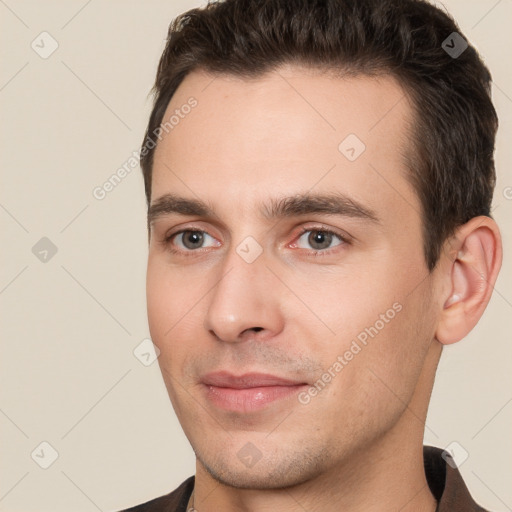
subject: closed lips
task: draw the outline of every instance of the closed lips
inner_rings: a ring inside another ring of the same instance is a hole
[[[288,379],[273,375],[258,373],[248,373],[237,376],[227,372],[223,371],[206,374],[202,379],[202,381],[206,386],[222,387],[236,389],[245,389],[259,387],[282,386],[297,386],[306,384],[307,382]]]

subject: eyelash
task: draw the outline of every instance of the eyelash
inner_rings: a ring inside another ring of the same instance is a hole
[[[304,234],[310,232],[319,232],[332,235],[338,238],[342,242],[330,249],[316,250],[311,250],[306,253],[307,256],[320,257],[325,255],[329,255],[337,250],[336,248],[345,245],[350,245],[351,242],[349,237],[331,229],[320,226],[314,227],[302,227],[300,232],[296,238],[299,239]],[[196,232],[209,234],[206,231],[197,229],[182,229],[163,238],[162,243],[170,253],[175,254],[183,255],[186,257],[193,257],[205,252],[202,248],[184,251],[179,249],[176,249],[171,246],[171,242],[173,238],[183,233]]]

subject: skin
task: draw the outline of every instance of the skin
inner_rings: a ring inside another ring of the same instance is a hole
[[[148,320],[152,339],[160,351],[159,364],[174,409],[197,457],[194,506],[199,512],[222,511],[433,511],[437,505],[429,490],[423,468],[422,443],[426,413],[442,345],[458,341],[470,331],[486,308],[501,261],[501,242],[495,222],[485,216],[472,219],[447,240],[436,269],[429,274],[424,258],[419,199],[408,181],[404,158],[414,111],[401,86],[391,77],[337,77],[296,66],[285,66],[252,80],[195,71],[187,75],[171,100],[164,121],[193,95],[199,104],[157,144],[154,163],[151,203],[168,193],[209,203],[213,216],[170,214],[156,216],[151,224],[147,277]],[[226,370],[238,375],[254,370],[314,384],[361,333],[398,302],[402,309],[305,405],[295,395],[252,412],[222,411],[207,399],[201,377],[209,371]],[[322,213],[267,219],[259,209],[270,200],[300,194],[327,194],[336,190],[374,212],[379,221]],[[365,142],[366,150],[352,163],[339,151],[338,146],[352,132]],[[254,262],[248,264],[236,250],[249,235],[259,243],[262,252]],[[203,247],[188,249],[186,234],[164,239],[182,229],[204,231]],[[236,454],[249,442],[262,457],[248,468]],[[345,242],[335,236],[320,247],[313,236],[324,228],[345,236]],[[301,227],[312,230],[302,236]]]

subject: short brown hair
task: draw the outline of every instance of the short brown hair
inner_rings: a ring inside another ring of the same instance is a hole
[[[242,77],[257,77],[287,62],[361,75],[386,74],[396,77],[413,102],[415,109],[415,121],[411,136],[413,150],[408,157],[410,179],[421,201],[425,260],[430,271],[436,266],[443,243],[458,226],[479,215],[489,216],[495,183],[494,148],[498,119],[490,97],[491,75],[474,48],[466,42],[452,17],[425,0],[221,0],[183,13],[170,24],[166,46],[159,63],[154,89],[154,104],[144,139],[141,161],[148,207],[150,203],[154,144],[148,149],[153,133],[160,125],[171,98],[186,75],[196,69]],[[459,56],[449,52],[456,42],[463,51]]]

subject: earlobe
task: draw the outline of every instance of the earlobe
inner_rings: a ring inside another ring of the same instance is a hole
[[[482,315],[490,299],[501,264],[502,256],[501,237],[496,223],[489,217],[475,217],[458,229],[454,239],[457,245],[455,258],[448,264],[449,268],[446,274],[448,292],[444,301],[436,333],[436,339],[443,344],[449,344],[454,343],[465,337],[474,327]]]

